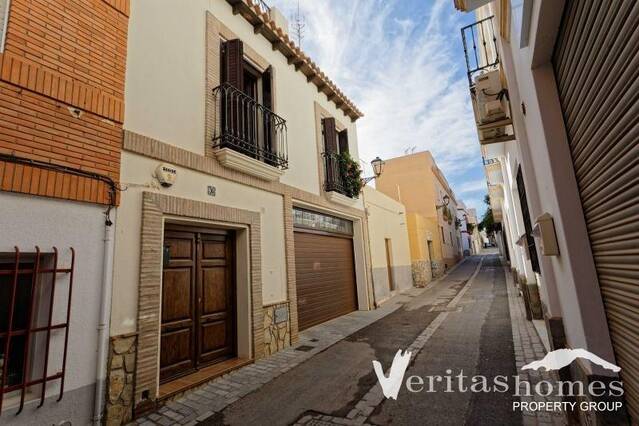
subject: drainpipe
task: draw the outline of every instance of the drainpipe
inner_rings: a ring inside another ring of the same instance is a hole
[[[367,287],[369,291],[368,302],[370,310],[374,310],[379,307],[377,303],[374,284],[371,245],[371,241],[370,228],[368,222],[369,211],[366,205],[364,190],[362,190],[361,194],[364,207],[365,220],[363,225],[365,226],[365,235],[369,238],[366,238],[368,251],[368,256],[364,256],[365,263],[368,263],[367,260],[370,259],[370,263],[367,268],[370,275],[370,286],[367,282]]]
[[[94,411],[93,424],[97,426],[101,425],[102,421],[106,395],[106,377],[107,361],[109,346],[108,342],[109,338],[109,324],[112,293],[113,246],[113,224],[110,218],[110,214],[111,206],[105,213],[106,218],[105,223],[103,246],[103,258],[102,289],[101,297],[100,314],[97,330],[98,334],[96,377],[96,385],[94,399]]]

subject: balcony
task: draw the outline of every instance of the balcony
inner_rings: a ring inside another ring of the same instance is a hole
[[[213,96],[215,104],[215,120],[217,124],[213,137],[213,145],[216,156],[223,165],[255,176],[265,180],[277,180],[288,167],[287,140],[287,127],[286,120],[274,113],[251,97],[229,84],[225,83],[213,89]]]
[[[340,166],[340,153],[323,152],[322,155],[324,163],[325,178],[324,189],[330,201],[339,203],[343,205],[351,206],[357,203],[358,194],[353,194],[349,192],[342,169]]]
[[[494,29],[492,16],[476,22],[461,29],[461,33],[466,62],[469,86],[480,144],[484,145],[505,142],[515,139],[514,131],[508,93],[500,67],[500,61],[497,43],[497,36]]]

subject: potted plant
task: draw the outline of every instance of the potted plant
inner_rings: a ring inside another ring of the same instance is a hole
[[[357,198],[364,185],[362,177],[362,170],[358,162],[353,159],[348,152],[340,153],[338,157],[340,174],[342,179],[342,184],[345,195],[351,198]]]

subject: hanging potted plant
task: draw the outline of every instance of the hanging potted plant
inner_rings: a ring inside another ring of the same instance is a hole
[[[339,168],[342,181],[342,185],[345,195],[351,198],[357,198],[364,185],[362,177],[362,170],[358,162],[353,159],[348,152],[338,154]]]

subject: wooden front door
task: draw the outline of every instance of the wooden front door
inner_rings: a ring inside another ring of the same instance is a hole
[[[236,354],[235,312],[234,249],[233,232],[202,229],[193,229],[175,225],[167,225],[164,240],[160,360],[160,378],[163,382],[196,370],[200,367],[231,358]]]

